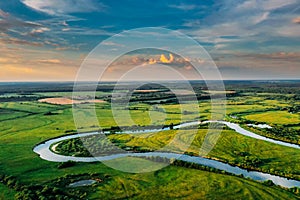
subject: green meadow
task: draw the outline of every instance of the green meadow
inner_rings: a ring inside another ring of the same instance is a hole
[[[55,105],[33,101],[23,101],[19,102],[0,102],[0,169],[1,175],[12,177],[10,182],[17,182],[18,187],[0,183],[0,199],[11,199],[30,194],[24,194],[24,187],[31,189],[35,187],[45,191],[38,195],[45,196],[50,191],[58,191],[58,195],[77,194],[84,199],[129,199],[147,199],[151,198],[168,199],[173,198],[190,199],[299,199],[299,193],[275,186],[269,186],[262,183],[240,177],[177,166],[169,166],[154,172],[135,174],[121,172],[110,168],[101,163],[76,163],[70,166],[61,168],[59,163],[42,160],[32,150],[35,145],[48,139],[72,133],[99,130],[98,125],[86,119],[84,127],[76,127],[73,120],[72,105]],[[246,137],[225,128],[222,132],[217,144],[206,157],[228,163],[248,169],[256,170],[300,180],[300,155],[298,150]],[[170,103],[152,105],[141,102],[132,102],[126,107],[116,106],[113,111],[109,103],[96,103],[95,106],[98,120],[102,128],[110,128],[114,126],[141,126],[178,124],[185,121],[204,120],[211,119],[211,104],[209,100],[200,100],[199,105],[199,110],[195,110],[193,105]],[[256,95],[250,94],[228,98],[225,119],[243,123],[250,121],[261,123],[290,126],[297,131],[299,126],[299,113],[291,113],[287,111],[291,103],[280,100],[269,100],[270,94]],[[207,132],[207,127],[200,127],[191,145],[188,149],[182,149],[181,143],[189,139],[191,133],[190,129],[178,131],[173,130],[156,133],[138,134],[133,136],[125,134],[124,135],[112,134],[108,136],[116,145],[133,149],[139,149],[150,151],[159,149],[169,142],[177,134],[179,139],[175,142],[172,150],[198,156],[200,147]],[[97,174],[104,180],[88,187],[69,188],[61,183],[64,179],[66,184],[70,182],[67,176],[85,177],[87,172],[91,177]],[[71,93],[58,93],[41,93],[37,95],[48,97],[71,96]],[[84,104],[85,112],[82,117],[93,108],[93,104]],[[141,159],[140,167],[144,168],[154,161],[146,161]],[[119,119],[114,119],[112,112],[118,112]],[[105,97],[107,93],[98,93],[100,99]],[[132,168],[135,162],[130,163],[125,167]],[[131,120],[125,119],[129,112]],[[214,112],[218,113],[218,105]]]

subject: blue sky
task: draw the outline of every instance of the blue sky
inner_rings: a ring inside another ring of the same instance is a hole
[[[197,40],[210,54],[216,63],[225,79],[298,79],[300,74],[300,0],[200,0],[194,1],[164,0],[160,1],[132,0],[115,1],[95,0],[10,0],[0,2],[0,80],[5,81],[66,80],[73,80],[82,61],[85,57],[97,44],[113,35],[129,29],[145,27],[161,27],[179,31]]]

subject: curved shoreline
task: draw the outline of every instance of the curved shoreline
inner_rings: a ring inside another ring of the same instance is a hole
[[[300,145],[295,144],[282,141],[278,140],[277,140],[263,136],[256,134],[243,128],[238,124],[230,122],[224,121],[207,121],[206,123],[212,122],[219,123],[223,124],[234,130],[238,133],[252,138],[269,142],[283,146],[289,147],[297,149],[300,149]]]
[[[82,133],[70,135],[67,135],[48,140],[43,143],[39,143],[38,145],[33,148],[33,151],[39,155],[42,159],[54,162],[65,162],[69,161],[84,162],[92,162],[112,160],[118,158],[130,156],[138,157],[149,156],[155,156],[169,158],[175,158],[182,161],[191,162],[222,170],[238,175],[242,174],[245,177],[249,177],[254,180],[260,181],[271,180],[277,185],[290,188],[291,187],[300,187],[300,181],[290,179],[278,176],[260,172],[256,171],[250,171],[218,161],[206,158],[174,153],[157,152],[137,153],[124,153],[112,155],[95,157],[80,157],[66,156],[57,154],[50,149],[51,145],[59,142],[64,140],[100,134],[104,134],[97,132],[90,132],[88,133]],[[246,130],[241,127],[237,124],[224,121],[206,121],[202,123],[220,123],[225,125],[233,129],[238,133],[246,136],[265,141],[293,148],[300,149],[299,145],[292,144],[280,141],[275,140],[265,137],[256,134]],[[174,126],[174,129],[186,127],[200,124],[199,120],[194,122],[189,122]],[[142,131],[127,131],[122,133],[141,133],[159,131],[163,131],[156,129],[151,130],[149,129]],[[162,129],[165,130],[170,130],[168,129]]]

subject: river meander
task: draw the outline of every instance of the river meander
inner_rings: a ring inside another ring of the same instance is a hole
[[[82,133],[71,135],[62,136],[58,138],[51,139],[34,147],[33,151],[39,155],[42,159],[54,162],[64,162],[68,161],[85,162],[92,162],[112,160],[118,158],[130,156],[136,157],[153,156],[165,157],[170,159],[175,158],[183,161],[195,163],[211,167],[231,173],[238,175],[242,174],[244,177],[248,177],[254,180],[260,181],[271,180],[277,185],[290,188],[291,187],[300,187],[300,181],[285,178],[269,174],[256,171],[250,171],[218,161],[196,156],[192,156],[181,154],[162,152],[157,152],[135,153],[130,152],[104,156],[94,157],[80,157],[68,156],[60,155],[50,150],[50,148],[52,145],[62,141],[74,138],[84,137],[93,135],[102,134],[98,132],[90,132],[88,133]],[[280,145],[285,146],[292,148],[300,149],[300,145],[292,144],[272,139],[256,134],[241,127],[237,124],[224,121],[207,121],[202,123],[214,122],[224,124],[238,133],[246,136]],[[180,125],[174,126],[174,129],[186,127],[200,124],[201,123],[198,121],[180,124]],[[162,131],[162,129],[158,130],[158,129],[138,131],[127,131],[122,133],[141,133],[149,132]],[[170,130],[166,128],[165,130]]]

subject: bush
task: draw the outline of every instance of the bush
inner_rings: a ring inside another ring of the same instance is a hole
[[[73,161],[68,160],[70,161],[59,163],[57,167],[59,169],[61,169],[71,167],[75,165],[77,163]]]
[[[275,185],[272,180],[266,180],[268,181],[264,181],[263,184],[269,186],[274,186]]]

